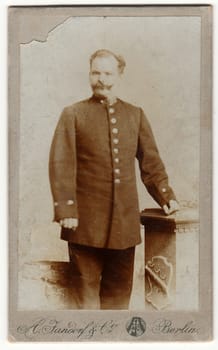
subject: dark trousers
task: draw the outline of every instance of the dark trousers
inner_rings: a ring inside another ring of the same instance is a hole
[[[78,309],[128,309],[132,288],[134,264],[135,247],[133,247],[121,250],[98,248],[85,246],[69,242],[68,244],[70,261],[71,263],[72,283],[74,287],[76,302]]]

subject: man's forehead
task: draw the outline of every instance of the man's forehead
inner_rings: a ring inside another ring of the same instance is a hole
[[[118,67],[118,62],[115,57],[111,56],[113,55],[109,55],[107,56],[99,56],[95,57],[91,63],[91,66],[99,65],[103,65],[115,67]]]

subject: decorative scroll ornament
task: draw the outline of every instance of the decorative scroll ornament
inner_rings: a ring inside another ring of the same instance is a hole
[[[173,275],[173,268],[172,264],[168,261],[166,257],[162,256],[155,256],[149,261],[148,261],[145,267],[146,276],[148,281],[149,287],[149,291],[146,295],[146,299],[152,306],[158,310],[163,309],[171,303],[171,297],[170,293],[171,283]]]

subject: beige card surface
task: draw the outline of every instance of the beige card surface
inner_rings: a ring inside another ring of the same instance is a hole
[[[9,339],[16,342],[61,341],[207,341],[212,339],[212,202],[211,198],[212,78],[212,7],[202,6],[80,6],[9,7],[9,127],[10,183],[9,256],[10,260]],[[69,259],[67,237],[74,242],[72,253],[82,267],[76,279]],[[57,221],[67,218],[79,219],[75,230],[70,227],[63,228],[65,240],[60,239],[61,226]],[[173,199],[173,191],[180,206],[179,210],[167,215],[162,207]],[[148,126],[144,124],[144,113],[150,123],[159,154],[154,146]],[[118,74],[119,82],[113,91],[114,68]],[[55,156],[50,147],[56,130]],[[105,50],[90,62],[90,57],[98,50]],[[121,57],[125,60],[126,67],[121,73]],[[99,85],[92,91],[89,83],[94,81]],[[63,118],[56,129],[61,114]],[[135,249],[134,261],[131,253]],[[51,169],[54,163],[59,166]],[[106,229],[107,237],[102,236]]]

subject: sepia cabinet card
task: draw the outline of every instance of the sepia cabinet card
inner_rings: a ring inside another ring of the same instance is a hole
[[[87,6],[12,6],[8,8],[9,89],[9,263],[9,340],[17,342],[39,342],[118,341],[135,342],[158,341],[209,341],[213,338],[212,271],[212,162],[212,7],[208,5],[172,6]]]

